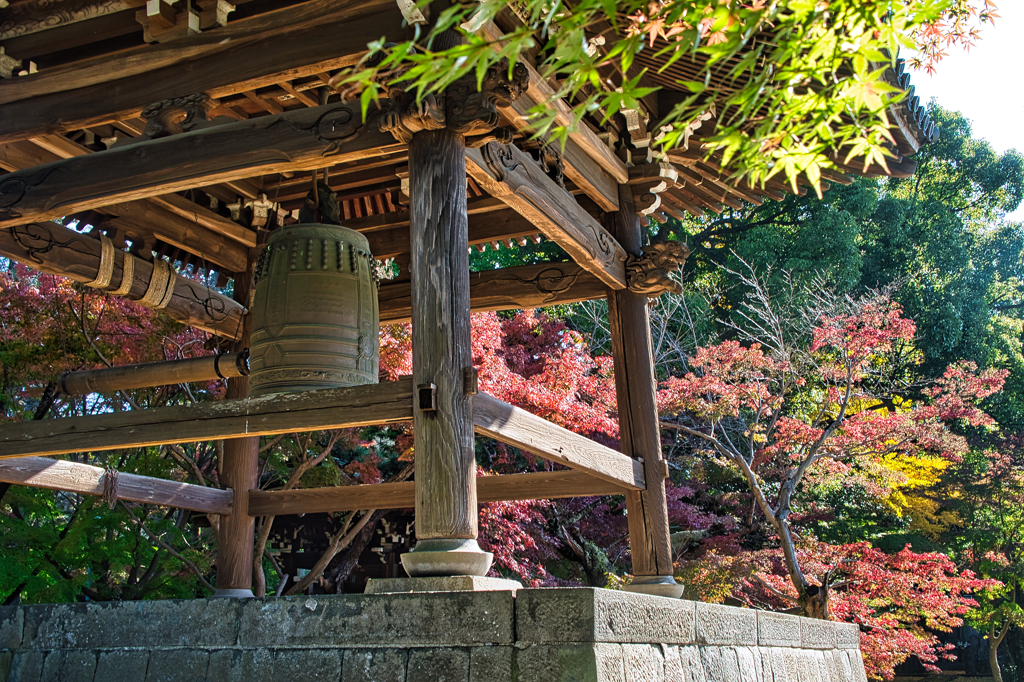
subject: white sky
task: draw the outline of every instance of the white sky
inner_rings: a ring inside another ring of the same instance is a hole
[[[914,73],[911,78],[917,94],[926,102],[933,97],[945,108],[961,112],[972,121],[973,136],[986,139],[999,154],[1013,148],[1024,153],[1024,44],[1024,0],[997,0],[999,17],[993,25],[985,25],[976,46],[966,53],[959,47],[950,49],[948,56],[938,64],[936,75],[930,76],[923,72]],[[1024,207],[1012,214],[1012,219],[1024,221]]]

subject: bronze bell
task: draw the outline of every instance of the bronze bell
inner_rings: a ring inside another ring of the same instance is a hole
[[[288,226],[272,233],[256,264],[250,349],[249,393],[250,397],[377,383],[379,359],[379,318],[375,264],[366,238],[358,232],[338,225],[313,223]]]

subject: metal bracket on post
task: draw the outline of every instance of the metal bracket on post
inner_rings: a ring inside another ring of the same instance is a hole
[[[421,385],[417,387],[417,397],[418,407],[421,412],[437,412],[436,389],[436,385],[432,383],[431,384]]]
[[[463,391],[464,395],[477,395],[479,391],[478,384],[478,371],[473,367],[465,367],[463,370]]]

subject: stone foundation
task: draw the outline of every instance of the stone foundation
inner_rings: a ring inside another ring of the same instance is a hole
[[[164,601],[0,607],[0,680],[11,682],[278,682],[729,682],[866,682],[856,626],[803,619],[786,615],[607,590],[582,588],[505,591],[323,596],[233,600]]]

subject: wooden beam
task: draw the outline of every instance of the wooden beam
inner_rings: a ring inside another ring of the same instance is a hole
[[[400,509],[413,507],[415,499],[414,482],[390,483],[281,491],[253,491],[249,493],[249,512],[255,516],[351,511],[369,509]],[[625,491],[619,486],[583,473],[572,470],[492,476],[477,476],[476,481],[478,503],[535,499],[553,499],[573,497],[621,494]]]
[[[643,464],[587,438],[567,430],[544,419],[486,394],[475,395],[474,418],[477,432],[531,453],[539,457],[552,461],[631,490],[643,490],[645,486],[645,477]]]
[[[403,40],[409,31],[402,26],[402,14],[391,0],[316,0],[231,22],[226,26],[170,42],[140,47],[47,70],[34,75],[0,81],[0,103],[5,113],[0,119],[0,142],[83,128],[138,116],[146,106],[159,101],[203,92],[218,98],[355,64],[371,39]]]
[[[376,111],[371,109],[369,122],[363,124],[358,101],[349,104],[337,103],[203,129],[67,159],[0,176],[0,226],[20,224],[192,188],[199,185],[234,180],[256,175],[308,169],[389,153],[402,148],[390,134],[377,131]]]
[[[0,425],[0,459],[97,451],[166,444],[392,423],[412,419],[412,379],[373,385],[249,399],[213,401],[190,406],[179,406]],[[626,489],[639,490],[645,487],[643,465],[626,456],[486,394],[474,396],[474,431]]]
[[[607,288],[598,278],[575,263],[555,263],[542,264],[470,273],[470,288],[471,308],[473,312],[533,308],[600,298],[607,294]],[[412,306],[410,283],[404,282],[392,284],[385,283],[380,286],[378,296],[381,325],[410,321]]]
[[[506,209],[500,213],[492,212],[480,215],[470,215],[468,226],[468,245],[482,244],[536,235],[539,231],[536,225],[517,213]],[[370,245],[370,250],[377,259],[391,258],[410,251],[408,225],[403,225],[388,229],[371,231],[364,233]],[[342,221],[347,228],[352,221]]]
[[[604,283],[577,264],[552,262],[543,264],[470,273],[470,295],[472,312],[477,312],[540,307],[600,298],[607,294]],[[78,233],[59,224],[46,222],[39,225],[51,235],[44,239],[40,228],[16,228],[0,229],[0,254],[43,272],[67,277],[78,282],[88,282],[95,278],[99,266],[101,246],[98,240]],[[176,292],[164,312],[180,322],[229,338],[237,337],[242,308],[228,298],[186,279],[178,279],[176,285]],[[407,282],[385,283],[379,287],[378,295],[381,325],[409,322],[411,315],[411,285]],[[137,259],[135,276],[138,282],[128,294],[129,298],[140,298],[145,292],[153,265]],[[112,288],[119,286],[124,256],[115,254],[116,259],[112,279]],[[73,243],[74,248],[58,246],[45,247],[52,242]],[[14,237],[13,229],[18,229],[23,245]],[[30,256],[25,246],[40,249]],[[404,252],[408,253],[407,238]]]
[[[533,223],[544,235],[564,248],[575,261],[591,272],[613,289],[623,289],[626,285],[625,264],[626,253],[611,234],[576,202],[572,195],[545,174],[529,155],[512,145],[502,145],[492,142],[478,149],[466,149],[467,171],[488,193],[502,200]]]
[[[628,176],[628,170],[607,146],[585,123],[581,123],[566,141],[564,147],[559,149],[565,166],[565,175],[604,211],[618,210],[618,183]],[[501,112],[517,130],[531,136],[535,131],[528,119],[530,110],[540,103],[558,108],[559,112],[558,125],[565,125],[570,122],[571,114],[562,100],[555,98],[553,90],[527,61],[522,61],[528,70],[530,79],[527,91],[508,107],[501,108]],[[496,40],[502,32],[491,23],[482,30],[489,39]]]
[[[116,497],[122,500],[174,507],[212,514],[231,514],[233,495],[231,489],[225,490],[132,474],[118,473],[116,479]],[[103,468],[72,462],[36,457],[24,457],[0,463],[0,481],[9,483],[97,496],[104,494],[107,472]]]
[[[155,198],[114,204],[102,207],[101,211],[115,216],[101,222],[103,226],[114,227],[130,240],[152,241],[153,237],[173,246],[198,256],[226,273],[245,272],[247,265],[249,248],[238,241],[211,231],[195,220],[165,209]]]
[[[179,406],[0,425],[0,459],[30,455],[51,455],[139,447],[154,445],[337,428],[346,428],[410,420],[412,416],[412,384],[411,379],[374,385],[247,399],[212,401],[189,406]]]
[[[148,201],[157,206],[191,222],[202,226],[214,233],[231,239],[248,248],[256,246],[256,232],[214,212],[180,195],[174,194],[169,194],[162,196],[151,197]]]
[[[0,254],[37,270],[66,277],[81,283],[90,282],[96,278],[101,262],[102,247],[100,240],[71,230],[58,223],[46,222],[0,229]],[[174,293],[162,312],[182,323],[228,338],[234,338],[238,333],[244,308],[230,299],[187,278],[179,277],[175,280]],[[125,258],[134,259],[133,283],[126,297],[136,300],[141,299],[147,291],[153,271],[153,264],[115,248],[109,290],[120,287]]]
[[[119,216],[110,221],[111,225],[120,229],[131,238],[157,237],[167,243],[194,254],[231,273],[245,271],[248,247],[256,246],[255,233],[179,195],[172,194],[105,207],[101,212]],[[18,142],[0,147],[0,165],[12,171],[50,163],[57,160],[92,154],[92,150],[60,135],[43,135],[26,142]]]

